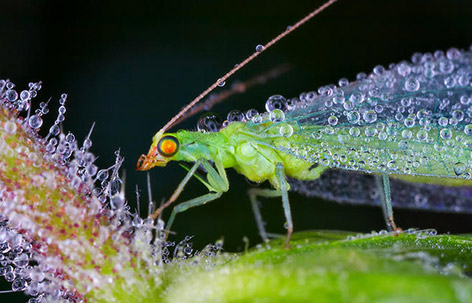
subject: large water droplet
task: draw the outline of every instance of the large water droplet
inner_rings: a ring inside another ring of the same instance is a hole
[[[20,94],[20,99],[25,101],[29,99],[30,97],[30,92],[27,90],[23,90]]]
[[[293,127],[289,124],[284,124],[280,126],[279,131],[282,136],[286,137],[290,137],[293,133]]]
[[[29,118],[28,123],[31,128],[36,129],[40,128],[43,122],[41,118],[37,115],[34,115]]]
[[[202,115],[198,121],[197,124],[197,128],[199,131],[218,132],[222,125],[222,122],[219,116],[213,113],[205,113],[207,114]]]
[[[245,121],[245,114],[238,110],[234,110],[230,112],[229,112],[227,116],[227,120],[230,122],[240,122]]]
[[[286,100],[283,96],[279,95],[274,95],[270,97],[269,97],[265,104],[265,107],[268,112],[270,112],[276,109],[283,110],[287,109],[286,108]]]

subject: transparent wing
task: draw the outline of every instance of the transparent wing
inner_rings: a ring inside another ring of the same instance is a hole
[[[314,92],[303,94],[297,100],[290,100],[284,113],[285,119],[279,119],[272,123],[251,123],[247,126],[265,137],[264,142],[283,152],[286,152],[311,162],[331,167],[373,173],[380,173],[459,178],[471,179],[472,125],[472,52],[451,49],[445,54],[439,51],[432,54],[415,54],[412,59],[412,63],[406,62],[390,65],[388,70],[378,66],[371,75],[358,75],[358,81],[348,84],[345,80],[340,81],[341,86],[325,86]],[[294,131],[286,131],[290,127]]]
[[[378,188],[374,175],[352,172],[344,170],[328,170],[318,179],[311,181],[302,181],[294,179],[290,179],[291,190],[310,197],[320,197],[327,200],[335,201],[339,203],[345,203],[381,206],[380,196],[382,193],[382,189]],[[443,212],[472,213],[472,188],[468,187],[450,187],[438,185],[409,183],[392,178],[390,181],[392,196],[392,203],[394,207],[414,209],[420,209]]]

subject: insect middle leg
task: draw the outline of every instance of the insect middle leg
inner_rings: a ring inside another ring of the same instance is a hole
[[[287,235],[284,243],[286,247],[290,247],[289,246],[290,239],[293,232],[293,224],[288,196],[288,191],[289,187],[286,179],[282,163],[277,163],[275,173],[279,185],[279,189],[259,189],[255,188],[248,191],[249,197],[251,202],[257,225],[258,229],[263,241],[267,241],[268,239],[258,204],[257,196],[270,198],[271,197],[282,197],[283,207],[287,225]]]

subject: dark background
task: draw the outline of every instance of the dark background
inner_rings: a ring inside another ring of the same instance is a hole
[[[97,163],[101,168],[113,165],[115,149],[120,148],[125,158],[127,198],[135,208],[134,188],[137,183],[142,190],[142,200],[147,200],[145,174],[134,170],[139,154],[147,152],[153,135],[182,107],[237,63],[253,52],[257,44],[263,44],[318,6],[322,1],[125,1],[102,2],[94,1],[4,1],[0,6],[0,78],[10,78],[20,91],[30,81],[43,81],[43,87],[35,104],[53,97],[54,102],[42,133],[46,133],[57,112],[57,101],[61,93],[68,92],[67,112],[64,127],[83,140],[94,120],[97,124],[92,136],[94,153],[99,156]],[[256,108],[262,111],[266,99],[275,93],[290,97],[326,84],[336,83],[341,76],[353,80],[358,72],[368,72],[377,64],[386,65],[409,58],[415,52],[430,52],[451,47],[468,48],[472,41],[472,1],[426,1],[422,0],[362,1],[341,0],[258,58],[229,81],[248,79],[282,63],[288,63],[293,67],[289,72],[268,83],[231,98],[213,109],[224,116],[229,110]],[[194,242],[197,249],[224,236],[226,250],[243,249],[243,236],[247,236],[254,246],[259,240],[246,192],[248,185],[243,177],[229,170],[230,190],[219,200],[179,215],[173,228],[178,234],[171,239],[178,240],[187,235],[195,235]],[[384,229],[381,209],[337,204],[290,194],[296,230],[315,229],[335,229],[365,232]],[[396,210],[396,222],[403,227],[435,228],[441,232],[472,232],[472,216]],[[151,171],[153,197],[157,202],[170,195],[186,172],[174,162],[164,168],[156,168]],[[263,214],[270,232],[284,233],[281,201],[273,199],[263,202]],[[207,190],[194,179],[186,189],[180,201],[205,194]],[[182,124],[180,128],[195,128],[198,115]],[[147,202],[142,204],[141,214],[145,212]]]

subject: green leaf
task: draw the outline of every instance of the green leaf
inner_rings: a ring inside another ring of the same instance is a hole
[[[332,231],[300,232],[294,236],[290,250],[283,249],[281,240],[276,240],[263,247],[253,249],[246,253],[238,255],[225,255],[226,260],[212,267],[204,264],[201,266],[174,264],[168,268],[166,285],[161,299],[165,302],[371,302],[472,302],[472,281],[468,276],[472,271],[472,235],[437,235],[432,231],[407,231],[400,234],[369,234],[356,236],[351,233]]]

